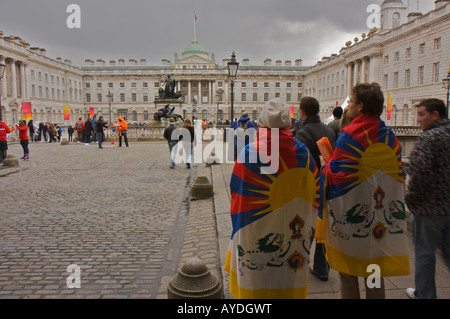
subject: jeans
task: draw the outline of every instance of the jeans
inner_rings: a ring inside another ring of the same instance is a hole
[[[193,152],[193,143],[191,142],[183,142],[183,146],[186,158],[186,162],[185,160],[186,166],[189,166],[186,164],[192,164]]]
[[[415,249],[415,296],[419,299],[437,299],[435,278],[436,268],[436,258],[435,253],[437,248],[441,247],[446,265],[450,271],[450,216],[418,216],[412,215],[412,224],[413,238]]]
[[[119,146],[122,146],[122,135],[124,138],[124,140],[127,147],[129,146],[128,142],[127,133],[126,131],[122,131],[120,135],[119,136]]]
[[[326,259],[325,245],[316,242],[316,246],[314,256],[314,271],[318,276],[322,276],[325,277],[329,275],[329,271],[330,269],[328,263]]]
[[[176,141],[171,141],[167,144],[169,145],[170,157],[169,165],[171,166],[175,166],[175,162],[176,150],[177,150],[176,145],[179,143]]]
[[[24,157],[27,154],[29,154],[29,149],[28,144],[29,146],[29,141],[27,140],[23,140],[21,141],[20,142],[20,143],[22,147],[24,152]]]
[[[102,148],[103,138],[103,132],[97,132],[96,135],[97,141],[98,139],[99,148]]]

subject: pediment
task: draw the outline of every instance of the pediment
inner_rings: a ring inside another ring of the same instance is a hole
[[[176,62],[176,64],[209,64],[207,65],[214,63],[214,62],[210,60],[194,54],[195,55],[192,55],[183,59],[183,58]]]

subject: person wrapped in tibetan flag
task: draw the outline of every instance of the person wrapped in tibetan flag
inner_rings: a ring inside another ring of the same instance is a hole
[[[265,105],[260,115],[259,122],[262,126],[257,133],[256,141],[247,145],[241,152],[234,167],[230,185],[231,189],[231,216],[233,228],[224,269],[230,273],[230,292],[235,299],[281,299],[306,298],[308,286],[308,269],[310,246],[314,236],[319,201],[319,173],[313,158],[305,145],[294,139],[290,131],[291,121],[289,107],[280,99],[274,99]]]
[[[336,143],[336,147],[322,173],[321,180],[321,196],[316,235],[317,242],[325,242],[327,259],[331,267],[339,272],[341,298],[359,298],[358,276],[367,278],[377,276],[368,288],[366,279],[366,298],[383,299],[385,295],[383,277],[405,275],[410,274],[408,251],[401,147],[395,135],[380,118],[383,110],[384,96],[378,83],[367,84],[362,82],[354,87],[350,98],[349,115],[353,120],[341,133]]]

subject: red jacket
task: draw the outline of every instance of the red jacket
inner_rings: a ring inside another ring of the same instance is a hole
[[[10,129],[4,122],[0,121],[0,141],[6,141],[7,139],[7,134],[10,133]]]
[[[19,138],[21,141],[26,140],[28,140],[28,127],[26,123],[23,127],[21,127],[16,124],[16,128],[19,129]]]

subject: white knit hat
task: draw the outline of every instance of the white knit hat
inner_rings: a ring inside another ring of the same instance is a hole
[[[289,129],[291,126],[291,119],[290,112],[289,108],[285,102],[279,98],[275,98],[264,105],[264,106],[259,117],[259,122],[262,127],[273,128],[280,128]]]

